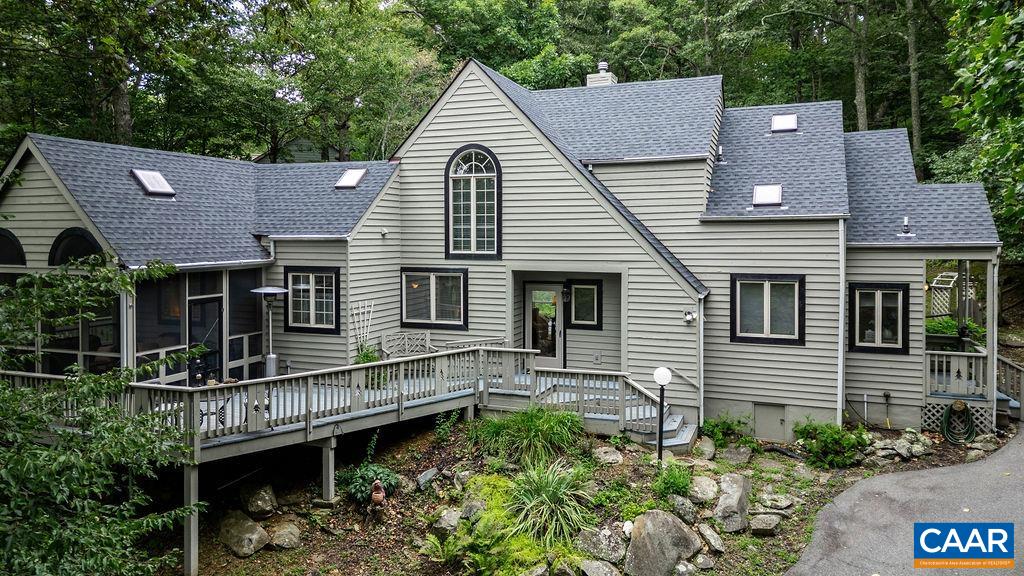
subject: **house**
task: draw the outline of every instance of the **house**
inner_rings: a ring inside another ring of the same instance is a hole
[[[323,148],[307,138],[300,136],[287,140],[279,153],[277,162],[284,163],[322,162],[338,157],[339,151],[336,147],[330,146]],[[271,159],[269,150],[255,156],[251,161],[263,164],[274,163]]]
[[[316,442],[324,448],[325,497],[332,493],[334,438],[358,416],[395,419],[445,409],[534,401],[568,404],[607,429],[655,432],[655,368],[670,367],[672,379],[665,389],[672,431],[686,445],[699,421],[726,413],[747,418],[756,436],[784,441],[804,419],[832,422],[863,419],[887,425],[937,427],[949,405],[966,406],[979,429],[993,428],[1001,392],[1021,393],[1002,385],[1008,366],[995,351],[999,243],[984,191],[979,184],[918,184],[905,130],[845,133],[838,101],[725,109],[720,76],[619,84],[606,69],[588,76],[586,87],[529,91],[474,60],[465,65],[389,162],[258,164],[29,134],[3,173],[19,175],[0,194],[0,213],[13,215],[0,229],[0,272],[5,280],[102,249],[132,268],[156,259],[178,265],[176,277],[140,286],[102,317],[81,326],[57,327],[30,373],[58,374],[75,361],[90,370],[135,365],[202,342],[208,350],[195,366],[162,368],[154,381],[136,388],[153,409],[195,409],[196,447],[212,458],[291,443]],[[957,279],[955,314],[977,316],[989,331],[985,342],[925,336],[931,262]],[[398,356],[413,343],[426,355],[358,368],[349,366],[367,343]],[[231,397],[266,399],[265,410],[225,410]],[[288,292],[265,308],[254,288],[280,286]],[[265,358],[272,344],[278,362],[267,375]],[[186,467],[186,488],[197,483],[196,466]],[[186,549],[194,555],[194,532],[187,532]],[[219,421],[203,408],[220,405]]]

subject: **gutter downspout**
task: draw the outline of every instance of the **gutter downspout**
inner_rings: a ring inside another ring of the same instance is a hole
[[[846,239],[845,220],[840,219],[838,232],[839,252],[839,298],[837,362],[837,385],[838,393],[837,402],[836,423],[841,426],[843,422],[843,414],[845,391],[845,346],[846,328],[845,324],[846,286]]]
[[[698,299],[698,310],[697,351],[697,370],[698,392],[698,427],[702,426],[704,422],[704,321],[705,299],[706,295],[701,295]]]
[[[345,246],[345,292],[345,300],[339,313],[345,314],[345,328],[346,360],[350,365],[354,359],[352,354],[351,321],[350,323],[351,313],[351,293],[350,270],[350,251],[351,241],[346,237]]]

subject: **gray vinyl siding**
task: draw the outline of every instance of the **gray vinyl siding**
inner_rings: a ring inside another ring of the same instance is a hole
[[[464,267],[469,269],[469,332],[432,330],[433,341],[492,336],[513,337],[514,305],[508,291],[514,286],[508,270],[525,271],[549,270],[628,274],[630,286],[626,325],[630,336],[625,365],[637,380],[653,388],[652,369],[667,363],[696,377],[696,326],[684,326],[682,312],[697,305],[674,278],[611,213],[611,208],[583,185],[520,117],[476,75],[470,72],[447,101],[443,101],[402,155],[400,167],[402,187],[402,262],[404,266]],[[445,259],[444,179],[446,162],[456,149],[470,142],[485,145],[495,153],[503,170],[503,256],[501,261]],[[668,395],[679,404],[696,405],[696,393],[688,387],[673,387]]]
[[[273,347],[279,358],[279,371],[284,374],[290,360],[292,373],[334,367],[349,364],[345,319],[349,310],[345,296],[347,279],[345,241],[278,240],[274,242],[276,262],[265,271],[265,278],[269,285],[286,286],[284,268],[290,266],[312,266],[338,268],[339,272],[340,333],[336,335],[284,331],[284,321],[287,305],[284,296],[275,302],[273,318]]]
[[[787,405],[787,426],[806,415],[819,419],[834,420],[837,406],[840,273],[839,223],[835,221],[737,222],[700,222],[709,180],[709,163],[702,160],[650,164],[595,166],[595,173],[686,265],[710,290],[705,306],[704,372],[707,415],[713,417],[718,410],[728,410],[735,415],[753,414],[753,403]],[[742,273],[806,274],[806,342],[804,346],[766,345],[730,342],[730,274]]]
[[[888,414],[893,427],[919,426],[924,398],[924,336],[926,264],[928,259],[941,259],[946,260],[959,258],[982,260],[993,258],[992,252],[981,250],[947,250],[850,248],[847,252],[847,283],[870,282],[905,283],[910,285],[909,355],[878,354],[862,352],[846,352],[845,372],[846,400],[845,407],[850,419],[857,420],[864,415],[864,394],[868,395],[868,421],[883,425]],[[847,322],[855,312],[852,303],[847,301]],[[884,396],[885,391],[891,393],[887,412]],[[848,332],[844,330],[845,350],[849,349]],[[848,293],[844,290],[844,301]]]
[[[399,330],[400,320],[400,272],[403,234],[402,230],[400,184],[397,177],[393,184],[385,191],[353,238],[349,250],[350,268],[349,299],[353,309],[361,302],[372,302],[373,306],[370,338],[371,345],[380,345],[381,335]],[[350,335],[350,354],[354,357],[358,344],[350,313],[349,317]],[[382,230],[387,230],[387,236],[382,236]]]
[[[11,219],[0,222],[0,227],[8,229],[19,239],[25,252],[27,269],[47,268],[50,248],[56,237],[64,230],[71,227],[86,227],[83,222],[65,196],[46,172],[43,165],[28,151],[19,165],[20,180],[6,188],[0,198],[0,214],[10,215]],[[21,267],[1,267],[7,270],[17,270]]]
[[[533,272],[534,273],[516,273],[514,279],[513,334],[512,343],[514,347],[526,347],[525,333],[523,329],[526,312],[524,301],[524,282],[546,282],[560,284],[569,279],[596,279],[602,281],[602,330],[594,330],[565,328],[565,355],[567,368],[610,370],[619,370],[621,366],[621,281],[619,275],[587,273],[583,272],[566,274],[555,273]],[[564,321],[568,322],[569,312],[566,308]],[[600,362],[595,362],[595,354],[599,354]]]

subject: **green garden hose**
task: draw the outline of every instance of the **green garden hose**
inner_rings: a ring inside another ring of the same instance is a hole
[[[965,444],[973,441],[976,435],[976,429],[972,414],[965,402],[958,400],[946,406],[942,418],[941,427],[944,437],[949,441],[955,444]]]

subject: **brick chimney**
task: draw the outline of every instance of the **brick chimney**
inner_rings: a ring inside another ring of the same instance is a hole
[[[608,71],[608,64],[605,60],[598,63],[598,72],[595,74],[587,74],[587,87],[598,86],[612,85],[617,83],[617,77],[612,73]]]

